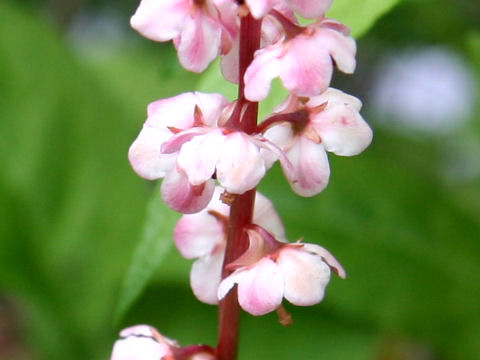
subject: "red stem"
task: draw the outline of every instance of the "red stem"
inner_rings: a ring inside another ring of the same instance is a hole
[[[254,52],[260,47],[260,40],[261,20],[256,20],[250,14],[241,18],[239,68],[239,87],[238,100],[241,107],[246,106],[239,123],[241,130],[250,134],[256,132],[257,126],[258,104],[248,101],[244,95],[244,82],[243,77],[246,70],[253,58]],[[222,274],[222,280],[232,272],[224,267],[239,257],[248,247],[248,237],[244,231],[245,227],[251,224],[256,190],[252,189],[244,194],[236,196],[231,206],[226,250]],[[237,291],[235,287],[219,304],[219,336],[217,348],[217,360],[235,360],[237,356],[238,337],[240,310],[237,298]]]

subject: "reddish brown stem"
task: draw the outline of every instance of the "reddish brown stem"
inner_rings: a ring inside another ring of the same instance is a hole
[[[243,77],[246,70],[253,58],[254,52],[260,47],[260,36],[261,22],[248,15],[241,19],[239,67],[239,89],[238,100],[241,106],[246,105],[239,124],[240,129],[248,133],[256,132],[257,126],[258,103],[249,102],[244,95],[244,82]],[[239,257],[248,247],[248,239],[243,229],[252,222],[253,210],[255,199],[255,188],[243,194],[236,196],[231,206],[226,252],[223,266],[222,279],[231,273],[225,266]],[[237,292],[235,287],[219,304],[219,336],[217,348],[217,354],[218,360],[235,360],[237,356],[238,336],[240,309],[237,298]]]

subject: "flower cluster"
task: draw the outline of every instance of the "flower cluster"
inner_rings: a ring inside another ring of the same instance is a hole
[[[315,244],[287,241],[284,227],[270,200],[254,190],[275,162],[279,161],[287,180],[298,195],[309,197],[317,194],[327,187],[330,175],[327,151],[342,156],[356,156],[369,145],[372,139],[372,131],[359,113],[362,105],[357,98],[330,87],[334,67],[348,75],[355,70],[356,43],[349,35],[349,29],[338,21],[324,17],[333,0],[142,0],[130,24],[145,37],[157,41],[173,41],[180,63],[188,70],[201,73],[216,57],[221,56],[221,71],[226,80],[239,84],[239,99],[232,102],[220,94],[190,92],[152,102],[147,109],[147,119],[140,133],[129,149],[129,160],[135,172],[142,177],[151,180],[163,178],[160,195],[171,208],[184,214],[174,230],[175,244],[184,258],[195,259],[190,276],[191,288],[199,300],[209,304],[217,304],[230,294],[237,297],[239,306],[253,315],[262,315],[280,308],[284,299],[296,305],[307,306],[319,303],[323,298],[332,271],[344,278],[346,274],[339,262],[324,248]],[[157,359],[214,359],[214,351],[198,348],[188,357],[178,345],[146,325],[125,329],[114,349],[113,360],[141,358],[126,354],[143,345]],[[279,78],[290,94],[271,114],[258,124],[256,103],[266,99],[274,78]],[[247,206],[243,222],[236,222],[234,208],[246,194],[254,194]],[[232,258],[227,249],[236,246],[234,238],[245,239],[243,250]],[[310,24],[301,25],[296,15],[312,20]]]

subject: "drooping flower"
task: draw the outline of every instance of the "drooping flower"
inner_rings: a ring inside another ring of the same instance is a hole
[[[179,346],[175,341],[163,336],[154,328],[148,325],[137,325],[125,329],[120,332],[121,339],[117,340],[114,345],[111,360],[161,360],[174,359],[173,354],[173,350]]]
[[[205,133],[216,126],[219,118],[223,110],[229,103],[226,98],[218,94],[208,94],[197,92],[181,94],[171,98],[155,101],[148,106],[147,113],[147,119],[139,135],[129,149],[129,160],[136,173],[142,177],[151,180],[165,178],[162,184],[161,191],[164,201],[175,210],[185,212],[197,212],[208,203],[213,193],[215,181],[210,179],[201,184],[192,185],[183,171],[178,169],[176,165],[178,151],[162,152],[162,145],[172,138],[176,134],[182,131],[189,132],[191,136]]]
[[[328,184],[330,169],[326,152],[332,152],[337,155],[344,156],[351,156],[359,154],[370,144],[373,136],[372,131],[359,113],[362,105],[359,99],[332,88],[330,88],[322,94],[308,99],[302,99],[295,96],[291,96],[277,108],[273,116],[265,122],[265,137],[279,146],[285,153],[290,162],[286,167],[282,161],[282,168],[294,191],[303,196],[312,196],[322,191]]]
[[[115,342],[111,357],[111,360],[213,360],[217,359],[214,349],[207,345],[193,345],[182,347],[175,341],[168,338],[162,335],[154,328],[148,325],[137,325],[125,329],[120,332],[120,339]]]
[[[139,135],[130,148],[129,159],[132,166],[139,175],[150,180],[164,178],[161,189],[162,198],[172,209],[185,213],[194,213],[204,208],[210,200],[215,186],[215,179],[231,194],[241,194],[255,187],[278,157],[284,157],[280,150],[261,135],[249,135],[243,132],[221,126],[226,120],[223,115],[233,106],[220,94],[206,94],[197,92],[182,94],[172,98],[160,100],[149,105],[148,110],[148,117]]]
[[[195,72],[202,72],[220,53],[224,54],[230,51],[233,39],[238,31],[238,26],[236,16],[236,2],[228,0],[142,0],[136,12],[131,19],[131,24],[133,28],[146,37],[155,41],[166,41],[173,40],[178,53],[179,62],[188,70]]]
[[[221,300],[236,284],[238,288],[238,300],[241,307],[252,315],[263,315],[277,309],[281,304],[284,298],[293,304],[301,306],[310,306],[318,303],[323,299],[326,287],[330,279],[331,269],[342,278],[346,278],[346,273],[338,261],[325,249],[319,245],[303,243],[286,243],[278,241],[271,233],[259,227],[255,227],[248,230],[250,245],[247,251],[238,259],[227,266],[235,271],[223,280],[218,287],[218,296]]]
[[[281,19],[286,31],[285,37],[274,43],[256,51],[252,62],[247,69],[244,77],[245,83],[245,97],[252,101],[260,101],[266,98],[270,90],[271,81],[276,77],[280,78],[285,88],[290,92],[298,96],[315,96],[321,94],[329,86],[333,72],[334,63],[340,71],[347,73],[353,73],[356,63],[355,57],[356,45],[354,39],[348,36],[349,30],[343,25],[331,19],[323,19],[304,28],[292,23],[289,19],[277,12],[277,18]]]
[[[206,208],[195,214],[183,215],[175,227],[174,237],[177,248],[184,257],[189,259],[196,258],[191,270],[190,277],[191,286],[195,295],[200,301],[210,304],[218,304],[217,292],[220,282],[228,228],[229,206],[222,202],[220,198],[225,189],[216,186],[214,195]],[[258,224],[272,233],[281,241],[285,241],[285,231],[282,223],[270,200],[257,191],[253,216],[253,223]]]

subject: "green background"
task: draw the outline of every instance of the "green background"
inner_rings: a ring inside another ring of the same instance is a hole
[[[218,67],[212,66],[205,76],[189,74],[180,67],[170,45],[151,43],[128,29],[128,19],[137,5],[135,1],[111,2],[2,1],[0,9],[0,360],[47,359],[107,359],[120,328],[146,322],[183,344],[216,343],[216,307],[196,302],[188,286],[189,261],[182,259],[172,246],[172,230],[178,216],[160,203],[157,186],[138,178],[127,163],[126,152],[144,122],[146,103],[189,90],[233,91],[218,79]],[[279,168],[275,166],[259,188],[273,200],[284,220],[290,239],[319,243],[332,251],[347,269],[348,280],[333,279],[324,302],[308,309],[286,305],[295,321],[288,329],[278,324],[275,314],[259,317],[243,314],[239,359],[343,359],[408,360],[447,359],[475,360],[480,358],[480,174],[450,180],[441,169],[449,152],[447,144],[463,144],[467,138],[480,143],[480,121],[478,100],[473,117],[448,134],[397,133],[381,125],[368,103],[369,82],[380,56],[416,46],[442,45],[458,52],[473,68],[473,80],[480,89],[480,7],[477,1],[420,0],[416,1],[337,1],[330,13],[350,26],[359,43],[358,75],[336,77],[336,84],[364,100],[364,114],[376,133],[373,144],[362,155],[352,158],[330,157],[332,172],[330,187],[314,198],[299,198],[292,193]],[[83,46],[74,45],[70,29],[79,13],[88,10],[92,16],[110,11],[120,18],[121,38],[102,40],[102,30],[88,29],[93,34]],[[282,99],[277,91],[268,101],[276,104]],[[473,152],[473,166],[478,166],[480,152]]]

